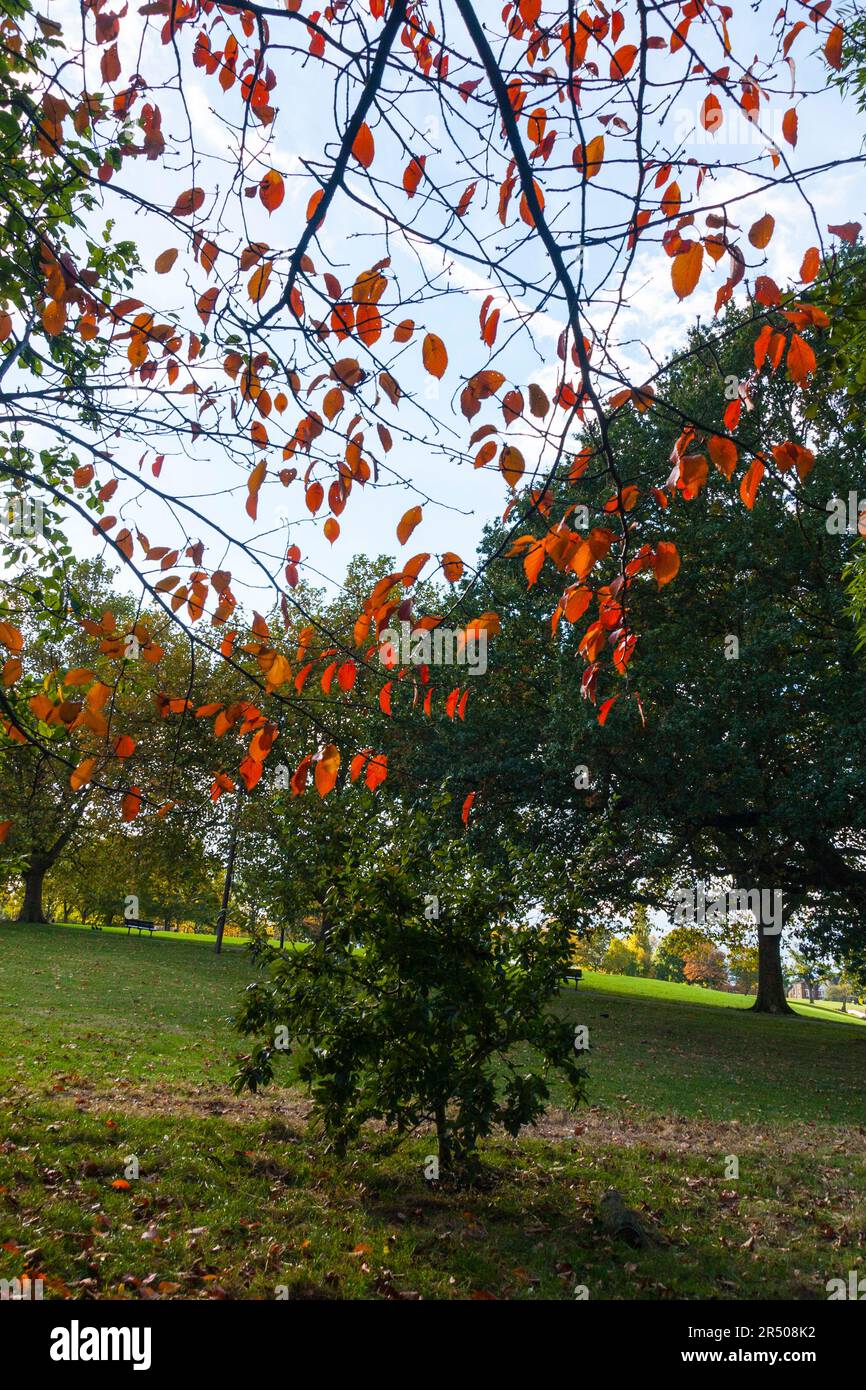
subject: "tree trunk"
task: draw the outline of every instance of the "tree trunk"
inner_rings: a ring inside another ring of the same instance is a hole
[[[781,961],[781,933],[770,934],[760,925],[758,931],[758,986],[756,998],[751,1010],[776,1015],[794,1014],[786,998]]]
[[[447,1121],[445,1104],[435,1106],[435,1122],[438,1144],[438,1156],[440,1177],[446,1174],[450,1175],[453,1165],[453,1158]]]
[[[17,921],[23,923],[27,922],[32,923],[44,924],[48,921],[44,913],[42,899],[44,878],[49,866],[40,862],[31,865],[24,874],[24,895]]]

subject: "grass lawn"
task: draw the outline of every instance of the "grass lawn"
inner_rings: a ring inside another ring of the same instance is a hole
[[[577,991],[564,990],[558,1006],[589,1029],[590,1105],[571,1116],[553,1110],[536,1135],[485,1144],[490,1187],[456,1193],[423,1181],[424,1159],[435,1150],[428,1135],[386,1155],[375,1132],[342,1163],[327,1153],[309,1121],[305,1099],[286,1085],[256,1097],[234,1098],[227,1084],[241,1043],[229,1022],[235,999],[254,974],[247,953],[232,945],[218,958],[203,938],[148,938],[73,928],[1,925],[0,947],[0,1277],[41,1272],[49,1293],[79,1297],[291,1297],[572,1298],[583,1283],[593,1298],[824,1298],[824,1282],[863,1265],[866,1242],[866,1032],[861,1021],[800,1005],[797,1018],[771,1019],[740,1011],[750,1001],[681,985],[587,974]],[[659,1227],[668,1244],[635,1252],[602,1234],[595,1214],[599,1195],[612,1185]],[[739,1159],[739,1179],[725,1176],[728,1155]],[[123,1176],[130,1155],[138,1159],[139,1178]]]

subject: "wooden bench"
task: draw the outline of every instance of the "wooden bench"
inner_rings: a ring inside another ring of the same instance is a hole
[[[563,983],[563,988],[569,982],[573,982],[575,990],[582,976],[582,970],[576,967],[571,967],[565,971]]]
[[[147,931],[152,934],[156,928],[156,924],[152,921],[132,918],[130,919],[125,919],[125,923],[128,935],[133,928],[137,928],[139,936],[143,930]]]

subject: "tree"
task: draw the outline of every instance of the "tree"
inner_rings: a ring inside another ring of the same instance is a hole
[[[807,989],[809,1001],[813,1003],[817,988],[826,977],[831,967],[828,961],[818,959],[813,952],[801,951],[792,946],[789,951],[791,973],[794,979],[802,980]]]
[[[9,228],[2,371],[22,368],[22,388],[2,395],[13,437],[3,471],[21,487],[38,486],[84,521],[198,651],[220,655],[236,682],[227,710],[267,693],[275,729],[301,709],[310,736],[301,763],[325,796],[356,753],[333,742],[325,709],[292,687],[308,664],[323,676],[333,659],[370,717],[362,748],[374,749],[387,708],[419,695],[405,668],[386,680],[373,654],[378,633],[403,604],[416,628],[443,615],[419,612],[418,587],[434,572],[455,583],[472,568],[443,538],[398,564],[393,580],[365,596],[351,645],[335,644],[304,602],[302,546],[270,542],[282,501],[338,542],[343,511],[371,489],[406,486],[413,494],[394,528],[401,548],[438,506],[456,507],[450,477],[435,500],[424,482],[428,455],[445,468],[492,470],[507,492],[509,524],[528,574],[556,567],[563,613],[616,589],[619,612],[607,643],[596,626],[581,645],[587,692],[610,696],[636,648],[634,555],[666,585],[679,561],[663,512],[636,505],[619,417],[670,412],[652,348],[616,346],[617,324],[651,266],[671,304],[706,291],[713,266],[721,267],[716,312],[748,291],[752,331],[807,401],[816,357],[803,332],[826,324],[801,294],[829,261],[824,233],[790,228],[803,257],[798,284],[785,286],[783,253],[767,203],[774,191],[833,179],[839,157],[798,168],[797,131],[812,95],[786,110],[779,132],[764,128],[759,84],[718,68],[715,27],[689,11],[681,19],[637,5],[608,16],[522,3],[483,25],[471,0],[451,0],[434,20],[403,0],[371,0],[303,15],[298,7],[154,4],[116,14],[96,0],[83,14],[80,42],[65,45],[61,26],[17,2],[4,19]],[[749,459],[749,493],[761,468],[784,469],[746,429],[748,392],[694,420]],[[737,193],[719,191],[731,162],[704,137],[743,117],[765,149],[736,161]],[[762,83],[785,81],[803,29],[782,19],[782,42],[769,30],[746,41],[762,48]],[[260,587],[300,650],[296,670],[252,602],[235,629],[236,590]],[[252,780],[277,739],[237,718],[249,741],[221,771]],[[846,26],[817,11],[812,17],[828,73],[842,70]],[[229,520],[211,498],[209,468],[190,490],[188,458],[214,461],[235,503]],[[221,137],[213,145],[190,118],[185,92],[193,80],[207,93]],[[474,607],[470,583],[457,610],[461,631],[496,635],[500,615]],[[559,505],[582,475],[600,482],[585,526]],[[151,267],[111,233],[122,222],[159,249]],[[26,739],[34,734],[10,673],[10,727]],[[122,520],[139,503],[152,510],[155,540]],[[686,133],[665,94],[672,89],[694,99]],[[282,106],[289,90],[316,115],[301,127]],[[18,446],[25,429],[54,441],[43,457]],[[576,424],[589,431],[589,453],[569,448]],[[368,221],[362,262],[354,236],[359,215]],[[395,430],[407,445],[407,467],[394,461]],[[666,464],[655,459],[652,484],[664,492]],[[593,114],[581,105],[581,84],[593,82]],[[853,241],[855,224],[837,223],[831,235]]]
[[[630,940],[626,941],[614,936],[603,959],[601,968],[605,973],[629,976],[638,976],[645,973],[643,953],[636,949]]]
[[[684,967],[686,958],[711,943],[703,932],[695,928],[679,927],[672,929],[662,937],[656,949],[653,960],[654,972],[657,978],[682,983],[685,979]]]
[[[728,959],[730,971],[734,981],[734,986],[737,991],[746,994],[750,994],[756,991],[759,975],[758,952],[756,947],[742,944],[728,948]]]
[[[240,1029],[257,1041],[240,1068],[237,1085],[255,1089],[273,1077],[275,1055],[290,1050],[296,1074],[310,1089],[331,1141],[342,1150],[368,1120],[380,1119],[403,1135],[428,1122],[436,1126],[439,1174],[466,1179],[477,1167],[476,1142],[499,1124],[513,1135],[540,1116],[549,1098],[549,1074],[561,1072],[576,1104],[584,1095],[585,1070],[579,1065],[573,1026],[550,1010],[572,950],[568,931],[550,924],[543,933],[526,921],[525,904],[506,877],[492,874],[466,837],[455,839],[438,819],[448,809],[446,796],[433,815],[404,807],[399,827],[373,808],[368,794],[351,822],[351,839],[332,871],[327,927],[305,948],[283,952],[262,944],[257,950],[267,976],[246,991],[239,1015]],[[515,1051],[522,1045],[531,1048],[530,1061]]]
[[[718,948],[709,943],[704,943],[693,946],[684,959],[684,977],[689,984],[698,984],[705,988],[728,989],[728,978],[727,969],[723,953]]]
[[[785,442],[774,445],[786,468],[778,479],[764,478],[751,508],[730,491],[727,462],[717,443],[697,457],[693,487],[676,486],[664,509],[682,561],[674,602],[665,587],[647,583],[635,588],[630,605],[645,634],[616,706],[579,698],[587,684],[569,663],[580,638],[561,614],[557,634],[562,648],[546,656],[541,625],[545,612],[556,620],[558,584],[541,573],[513,643],[505,632],[498,645],[504,665],[497,660],[478,695],[488,711],[481,745],[490,752],[478,770],[486,812],[493,817],[509,818],[509,791],[520,787],[519,823],[525,844],[548,845],[557,886],[567,882],[573,912],[597,918],[600,908],[622,917],[638,900],[674,916],[683,891],[690,893],[696,911],[698,888],[703,885],[708,903],[727,891],[764,889],[785,919],[760,933],[758,1011],[787,1012],[779,944],[792,920],[836,959],[862,957],[863,785],[850,738],[866,717],[866,688],[846,610],[843,574],[855,537],[829,527],[826,501],[864,476],[860,434],[845,422],[831,391],[810,404],[807,444],[793,440],[796,400],[790,383],[770,375],[756,392],[744,431]],[[743,322],[739,342],[731,329],[721,340],[692,335],[692,356],[686,364],[676,355],[665,370],[666,394],[675,419],[623,413],[616,425],[616,442],[630,455],[634,486],[644,488],[659,456],[698,445],[682,444],[680,418],[707,417],[726,379],[750,380],[754,373],[750,325]],[[497,575],[482,590],[484,603],[510,617],[518,600],[514,587]],[[521,701],[517,727],[496,718],[505,687],[517,688]],[[573,499],[598,486],[579,479]],[[487,547],[495,552],[502,535],[491,534]],[[725,465],[708,467],[714,451]]]

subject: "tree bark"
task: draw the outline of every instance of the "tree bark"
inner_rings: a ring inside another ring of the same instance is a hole
[[[24,874],[24,895],[17,921],[23,923],[27,922],[42,924],[46,924],[47,920],[44,913],[42,898],[44,879],[49,865],[40,862],[31,865]]]
[[[444,1104],[436,1104],[434,1112],[438,1146],[438,1156],[440,1177],[446,1174],[450,1175],[453,1165],[453,1158],[449,1132],[446,1115],[446,1108]]]
[[[781,960],[781,933],[770,934],[759,925],[758,932],[758,989],[752,1011],[768,1013],[774,1015],[794,1014],[786,998]]]

